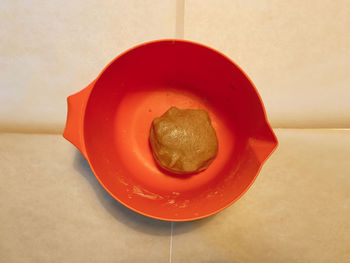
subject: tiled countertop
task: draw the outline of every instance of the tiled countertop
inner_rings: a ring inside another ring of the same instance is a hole
[[[174,223],[159,221],[147,218],[129,210],[110,197],[99,184],[81,154],[59,135],[31,134],[0,134],[0,257],[3,262],[191,262],[350,262],[350,130],[277,130],[276,133],[280,143],[279,147],[265,165],[253,186],[239,201],[219,214],[196,222]]]

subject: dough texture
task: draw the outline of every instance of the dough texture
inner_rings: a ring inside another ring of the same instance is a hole
[[[203,110],[185,109],[180,109],[172,107],[160,117],[153,120],[150,132],[150,141],[154,157],[159,165],[168,171],[179,174],[186,174],[198,172],[206,169],[217,155],[218,147],[218,143],[216,133],[211,124],[211,121],[207,112]]]

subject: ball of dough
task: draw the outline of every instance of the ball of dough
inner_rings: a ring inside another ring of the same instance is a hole
[[[218,148],[218,143],[215,131],[211,124],[209,116],[204,110],[184,109],[180,109],[172,107],[160,117],[154,119],[150,131],[150,141],[155,159],[161,167],[171,172],[179,174],[186,174],[198,172],[207,168],[213,160],[217,154]]]

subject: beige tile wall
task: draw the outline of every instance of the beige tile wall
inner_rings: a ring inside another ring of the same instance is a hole
[[[102,188],[90,169],[87,163],[80,153],[60,135],[34,134],[0,134],[0,262],[14,263],[19,262],[38,263],[43,262],[107,262],[168,262],[169,258],[170,223],[147,218],[132,211],[117,202]]]
[[[66,114],[66,97],[84,87],[93,80],[106,64],[122,51],[138,43],[154,39],[178,37],[200,42],[216,48],[231,57],[249,74],[262,96],[273,127],[350,127],[350,94],[348,90],[350,83],[350,35],[348,31],[350,24],[350,6],[347,0],[325,1],[265,1],[221,0],[214,3],[210,0],[120,1],[106,0],[70,1],[8,0],[0,2],[0,59],[0,131],[61,132],[64,126]]]
[[[175,223],[172,236],[170,223],[151,219],[131,211],[113,199],[99,184],[81,154],[60,135],[12,134],[0,134],[0,262],[174,262],[202,262],[250,262],[254,263],[305,262],[349,262],[350,226],[350,172],[349,167],[350,145],[350,131],[310,130],[293,130],[281,129],[275,130],[280,142],[279,147],[267,162],[253,185],[245,195],[233,205],[218,214],[199,221]]]
[[[71,94],[77,92],[91,82],[110,61],[121,52],[139,43],[160,38],[175,38],[176,3],[172,0],[161,0],[149,1],[137,0],[129,1],[103,0],[80,0],[76,1],[62,0],[51,1],[31,0],[9,0],[0,2],[0,123],[0,130],[14,131],[62,132],[65,123],[66,113],[66,97]]]
[[[350,193],[350,171],[349,167],[350,145],[350,131],[310,130],[292,130],[283,129],[275,130],[280,142],[279,147],[264,166],[253,186],[248,191],[240,200],[230,207],[218,214],[208,218],[194,222],[175,223],[173,243],[173,263],[183,262],[192,263],[200,262],[245,263],[299,263],[316,262],[320,263],[335,262],[347,263],[350,259]]]
[[[273,127],[350,127],[350,32],[350,5],[348,0],[322,1],[313,0],[303,1],[294,0],[290,1],[272,0],[221,0],[217,1],[205,0],[190,0],[185,2],[185,38],[201,42],[216,48],[229,56],[239,64],[248,74],[256,85],[263,99]]]

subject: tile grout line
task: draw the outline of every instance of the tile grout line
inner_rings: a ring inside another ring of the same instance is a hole
[[[185,4],[185,0],[176,0],[176,11],[175,30],[175,38],[178,39],[184,39],[184,20]]]
[[[4,129],[0,129],[0,134],[33,134],[52,135],[62,135],[63,131],[61,132],[52,131],[46,130],[20,130]],[[319,131],[326,130],[332,130],[349,131],[350,129],[350,127],[340,128],[331,127],[325,128],[309,128],[311,127],[303,128],[288,127],[286,128],[276,127],[272,127],[273,130],[299,130],[297,131],[304,130],[315,130]]]
[[[169,251],[170,249],[169,254],[169,263],[172,263],[172,257],[173,241],[173,234],[174,222],[171,222],[170,235],[170,246]]]

